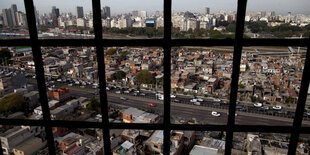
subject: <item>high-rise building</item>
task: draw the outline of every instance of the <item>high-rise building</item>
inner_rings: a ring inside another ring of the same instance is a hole
[[[205,7],[205,14],[210,14],[210,8],[209,7]]]
[[[275,11],[272,11],[271,14],[271,16],[275,16]]]
[[[141,11],[141,17],[146,18],[147,16],[147,12],[145,11]]]
[[[104,19],[108,17],[111,17],[110,7],[106,6],[104,7],[103,8],[103,17]]]
[[[18,26],[18,23],[16,15],[17,9],[17,8],[16,4],[12,4],[11,7],[11,13],[13,26]]]
[[[2,9],[3,21],[4,26],[8,26],[6,27],[10,26],[13,26],[12,16],[11,13],[11,9]]]
[[[83,8],[82,6],[77,6],[76,9],[76,17],[79,18],[83,18],[84,17]]]
[[[261,11],[261,18],[264,17],[266,17],[266,11]]]
[[[135,10],[133,11],[132,12],[132,16],[137,17],[138,17],[138,12],[139,11]]]
[[[56,6],[53,6],[52,9],[52,25],[54,26],[58,26],[58,19],[59,15],[60,15],[58,7],[57,9]]]

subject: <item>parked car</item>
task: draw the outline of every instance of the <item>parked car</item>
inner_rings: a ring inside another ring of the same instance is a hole
[[[267,106],[262,106],[264,107],[260,107],[259,110],[260,111],[264,111],[269,110],[269,107]]]
[[[180,100],[176,99],[174,99],[173,102],[180,103]]]
[[[258,108],[263,106],[263,104],[261,103],[256,103],[255,102],[254,107],[258,107]]]
[[[197,102],[197,99],[192,99],[189,101],[193,103]]]
[[[121,100],[128,100],[128,99],[124,97],[120,97]]]
[[[140,96],[145,96],[145,94],[144,93],[140,93]]]
[[[171,93],[171,98],[176,98],[176,95],[172,94]]]
[[[123,92],[127,94],[131,93],[127,90],[125,91]]]
[[[277,110],[281,110],[282,108],[282,106],[278,105],[276,105],[272,107],[273,109]]]
[[[148,106],[152,107],[156,107],[156,104],[152,103],[148,103]]]
[[[121,94],[121,91],[117,91],[114,93],[118,94]]]
[[[219,112],[213,111],[212,110],[211,115],[216,117],[220,117],[221,114]]]
[[[197,98],[197,101],[202,102],[203,102],[203,99],[201,98]]]
[[[195,102],[194,105],[200,105],[200,102]]]

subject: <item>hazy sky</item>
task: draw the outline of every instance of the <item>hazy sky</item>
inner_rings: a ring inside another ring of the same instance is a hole
[[[248,6],[247,11],[268,11],[266,12],[274,11],[278,14],[287,14],[290,10],[294,14],[302,13],[305,14],[310,15],[310,0],[248,0]],[[231,11],[237,11],[237,0],[173,0],[173,5],[172,12],[186,11],[199,12],[204,13],[204,7],[209,7],[212,14],[220,10]],[[111,7],[111,11],[112,15],[131,12],[133,10],[145,10],[149,12],[149,13],[157,11],[155,10],[163,11],[163,0],[101,0],[102,7],[106,5]],[[74,8],[77,6],[83,6],[84,10],[84,13],[88,13],[91,9],[91,0],[34,0],[37,9],[41,13],[50,13],[53,5],[59,8],[61,13],[64,12],[71,12],[75,14]],[[23,0],[0,0],[0,9],[10,7],[11,4],[17,4],[18,10],[24,11],[24,7]]]

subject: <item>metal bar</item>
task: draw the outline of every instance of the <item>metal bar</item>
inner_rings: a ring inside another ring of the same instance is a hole
[[[171,127],[170,116],[171,113],[170,108],[170,103],[171,79],[171,51],[171,36],[172,22],[171,18],[172,14],[171,15],[172,4],[172,0],[164,0],[164,42],[163,46],[164,50],[164,121],[163,123],[165,128],[164,129],[164,146],[163,153],[167,155],[170,154],[170,129],[171,131],[170,125]]]
[[[308,90],[310,78],[310,41],[307,49],[306,61],[305,61],[303,74],[300,88],[297,106],[296,109],[295,116],[293,124],[293,129],[291,133],[291,137],[288,152],[288,154],[295,154],[297,145],[299,139],[300,129],[301,128],[304,111]]]
[[[242,48],[243,34],[244,28],[245,16],[247,0],[238,0],[237,16],[236,27],[235,41],[234,46],[233,63],[233,67],[231,84],[230,97],[229,113],[227,125],[229,127],[226,134],[226,138],[225,153],[226,155],[230,155],[231,153],[233,135],[233,131],[231,128],[234,126],[235,122],[235,117],[236,103],[238,87],[238,83],[240,68],[240,64]]]
[[[104,147],[104,151],[106,155],[111,154],[111,147],[110,136],[109,132],[110,130],[108,114],[108,105],[106,87],[105,71],[104,52],[102,44],[101,46],[102,35],[102,31],[101,12],[101,7],[100,0],[92,0],[93,14],[93,19],[95,36],[96,46],[97,57],[98,65],[99,80],[100,98],[101,109],[102,117],[102,127],[103,131]]]
[[[40,101],[43,113],[43,118],[46,123],[44,127],[45,127],[46,136],[47,136],[48,147],[50,154],[55,154],[55,148],[53,135],[52,130],[52,126],[50,125],[50,121],[51,121],[47,95],[45,83],[44,69],[43,66],[42,55],[40,50],[40,46],[38,44],[38,38],[36,24],[34,5],[33,0],[24,0],[25,7],[26,11],[27,20],[30,36],[32,50],[33,58],[35,65],[35,69],[37,81],[38,90],[39,90]]]

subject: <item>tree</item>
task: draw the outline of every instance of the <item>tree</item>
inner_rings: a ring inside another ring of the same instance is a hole
[[[1,99],[0,100],[0,113],[4,113],[8,114],[13,113],[20,111],[25,111],[27,106],[26,102],[25,101],[23,96],[19,94],[15,93],[6,96]]]
[[[111,49],[107,50],[106,55],[114,55],[115,54],[117,50],[113,48],[109,48]]]
[[[123,71],[120,70],[118,71],[114,74],[113,79],[120,80],[122,80],[125,76],[126,78],[126,73]]]
[[[8,61],[9,61],[10,57],[11,59],[11,54],[9,50],[10,49],[5,48],[3,49],[1,49],[0,52],[0,62],[2,63]]]
[[[144,70],[140,71],[138,74],[137,72],[136,79],[139,84],[155,84],[155,76],[151,74],[148,70]]]
[[[98,100],[99,99],[97,99],[93,97],[89,100],[89,103],[86,108],[86,109],[98,112],[99,113],[101,113],[101,109],[100,104]]]
[[[230,32],[235,32],[236,28],[236,24],[234,23],[232,23],[228,25],[226,29]]]

